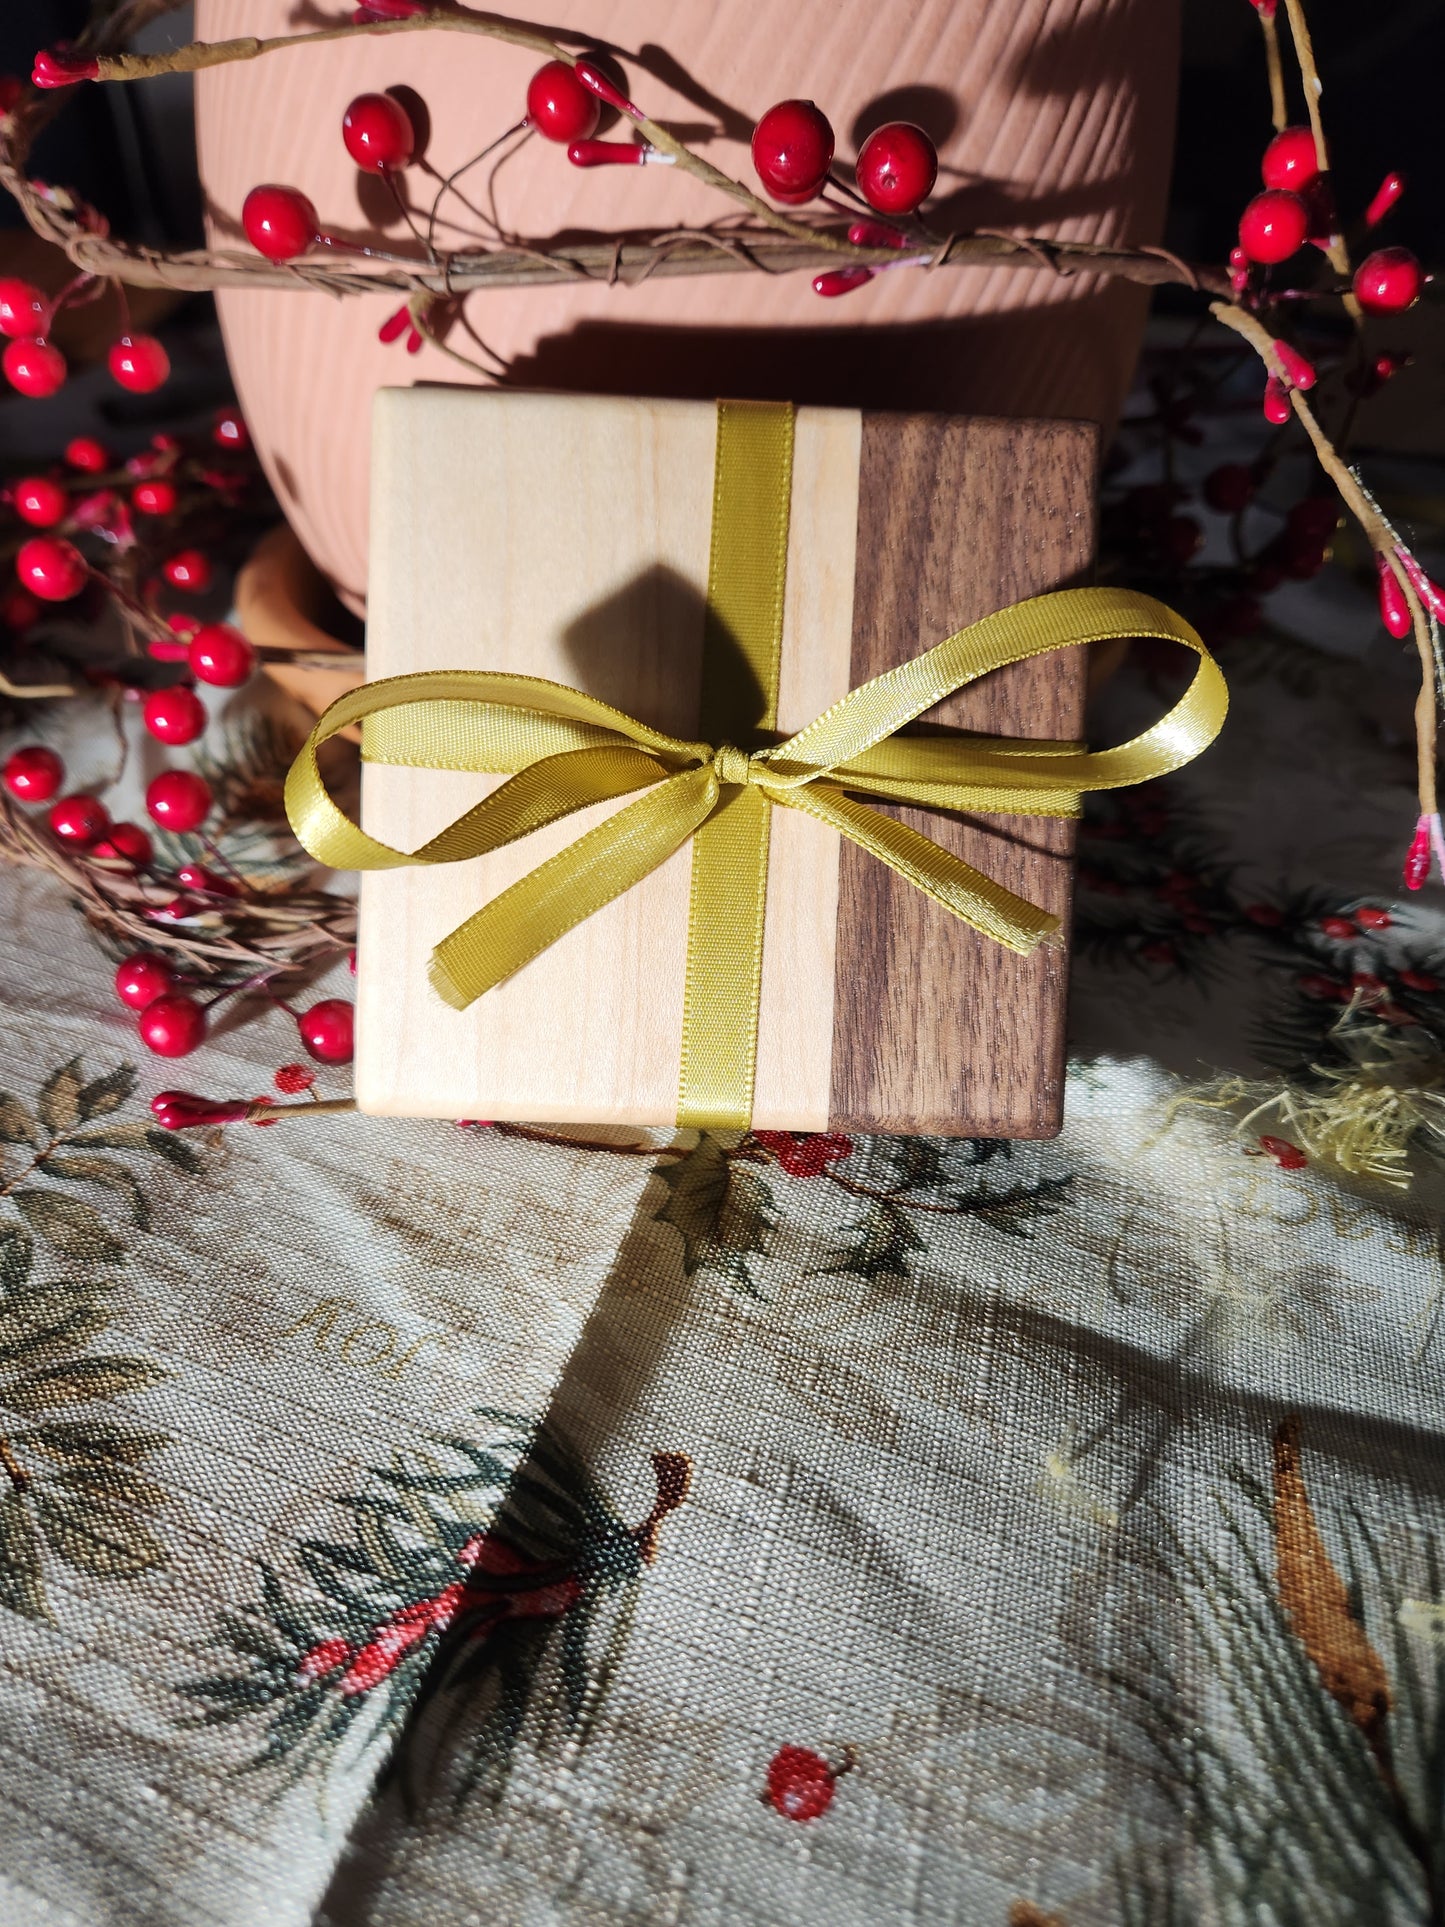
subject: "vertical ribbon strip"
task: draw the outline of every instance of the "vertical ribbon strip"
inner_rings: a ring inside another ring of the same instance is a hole
[[[718,405],[710,559],[702,670],[702,734],[711,742],[746,752],[763,746],[765,733],[776,729],[793,464],[794,411],[789,405],[723,402]],[[771,805],[758,788],[747,781],[728,783],[723,761],[721,803],[694,834],[677,1123],[703,1129],[746,1129],[752,1111],[767,882]]]

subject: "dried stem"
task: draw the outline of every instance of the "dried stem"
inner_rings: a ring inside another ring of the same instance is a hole
[[[355,946],[355,901],[319,892],[251,893],[243,897],[215,900],[207,920],[182,926],[155,919],[151,913],[174,899],[178,886],[107,868],[93,858],[60,847],[40,818],[29,816],[8,795],[0,791],[0,861],[48,871],[59,879],[91,926],[112,941],[128,948],[163,949],[195,962],[201,975],[264,971],[274,976],[311,974]]]
[[[1364,532],[1374,554],[1384,557],[1399,583],[1411,611],[1413,635],[1421,665],[1421,687],[1416,707],[1417,777],[1421,815],[1434,816],[1438,810],[1436,773],[1438,698],[1430,618],[1398,558],[1398,537],[1359,479],[1326,436],[1304,394],[1289,387],[1291,406],[1310,440],[1319,461]],[[1256,349],[1268,370],[1289,386],[1271,333],[1258,318],[1232,303],[1212,302],[1210,312],[1222,323],[1242,336]]]
[[[1329,154],[1321,113],[1322,82],[1315,62],[1312,43],[1302,0],[1284,0],[1315,147],[1316,162],[1321,174],[1328,177],[1330,165]],[[1349,255],[1343,237],[1338,234],[1331,234],[1326,251],[1331,265],[1339,276],[1346,279],[1350,273]],[[1346,305],[1358,323],[1361,315],[1352,295],[1346,295]]]
[[[1272,123],[1276,132],[1282,131],[1287,124],[1288,112],[1276,17],[1274,13],[1261,11],[1259,17],[1264,37],[1266,62],[1271,108]]]
[[[277,264],[249,251],[215,250],[169,253],[125,245],[88,228],[65,196],[35,188],[22,171],[30,137],[50,106],[15,115],[8,138],[0,141],[0,183],[17,199],[33,229],[61,247],[82,271],[144,285],[195,291],[231,286],[323,289],[346,295],[390,290],[459,295],[478,289],[562,280],[634,284],[652,277],[741,271],[804,272],[835,265],[841,257],[863,266],[899,262],[897,250],[854,247],[838,229],[782,212],[679,141],[666,127],[637,112],[629,118],[647,141],[672,157],[677,167],[738,204],[748,225],[729,229],[708,227],[550,248],[515,245],[383,265],[306,260]],[[571,63],[577,56],[545,35],[497,15],[436,10],[402,21],[339,25],[294,35],[195,43],[157,54],[102,53],[98,55],[101,81],[125,81],[252,60],[285,49],[355,37],[435,30],[481,35]],[[940,266],[1040,268],[1063,274],[1084,271],[1151,285],[1173,282],[1226,295],[1227,275],[1153,250],[998,234],[952,235],[940,246],[920,235],[915,254]]]

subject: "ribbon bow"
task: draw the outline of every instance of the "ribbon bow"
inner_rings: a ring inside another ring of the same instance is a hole
[[[288,775],[285,806],[298,839],[316,859],[338,870],[461,862],[499,848],[590,805],[642,792],[493,899],[435,946],[431,982],[445,1001],[460,1010],[661,865],[686,839],[696,836],[679,1122],[746,1125],[750,1108],[770,808],[800,808],[850,839],[976,930],[1024,955],[1057,930],[1059,920],[999,885],[900,820],[859,800],[863,796],[935,810],[1052,816],[1078,815],[1082,793],[1137,784],[1184,765],[1212,741],[1224,721],[1228,695],[1222,674],[1191,625],[1153,598],[1118,589],[1076,589],[1040,596],[990,616],[853,690],[795,735],[755,749],[672,737],[577,689],[541,679],[488,671],[425,672],[379,680],[344,695],[321,716]],[[998,668],[1075,644],[1138,637],[1173,640],[1196,652],[1201,661],[1185,695],[1161,721],[1126,745],[1094,754],[1070,744],[954,735],[901,736],[902,728],[949,695]],[[361,720],[365,759],[392,765],[508,774],[509,780],[416,851],[400,851],[368,835],[330,799],[316,757],[321,743]],[[781,576],[764,618],[781,631]]]

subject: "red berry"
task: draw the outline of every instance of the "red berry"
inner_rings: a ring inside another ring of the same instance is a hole
[[[123,388],[131,392],[144,394],[160,389],[170,374],[170,360],[166,350],[157,338],[146,335],[122,335],[111,347],[108,354],[108,366],[113,379]]]
[[[178,747],[194,742],[204,731],[207,721],[207,714],[204,706],[191,688],[183,684],[155,691],[146,698],[143,710],[144,725],[151,735],[161,742]]]
[[[355,98],[345,111],[342,126],[343,140],[348,153],[359,168],[378,173],[407,166],[414,156],[416,137],[411,119],[399,101],[388,93],[366,93]]]
[[[934,143],[922,129],[908,122],[892,122],[878,129],[865,141],[854,167],[858,188],[872,208],[889,215],[906,215],[916,210],[932,189],[937,176],[938,158]]]
[[[1389,634],[1397,639],[1402,639],[1412,633],[1413,619],[1408,600],[1389,558],[1378,552],[1375,557],[1378,577],[1378,594],[1381,619]]]
[[[640,110],[622,93],[603,70],[592,60],[584,58],[575,62],[574,71],[579,82],[592,94],[619,113],[635,120],[641,118]]]
[[[55,394],[66,381],[67,367],[63,354],[46,340],[26,338],[13,340],[7,345],[0,363],[8,380],[17,391],[31,398],[46,398]]]
[[[192,1053],[204,1039],[207,1027],[206,1012],[193,997],[180,993],[168,992],[149,1003],[140,1014],[138,1029],[143,1041],[153,1053],[167,1057],[179,1057]]]
[[[104,804],[94,796],[78,793],[52,803],[47,819],[54,834],[63,841],[81,848],[87,848],[105,835],[110,826],[109,814]]]
[[[42,335],[49,319],[49,305],[39,289],[19,278],[0,278],[0,335],[12,338],[32,338]]]
[[[173,556],[164,563],[162,573],[170,586],[187,593],[202,594],[209,588],[213,572],[212,565],[208,557],[197,549],[188,549]]]
[[[1239,245],[1251,260],[1265,265],[1285,261],[1305,243],[1309,225],[1307,209],[1299,196],[1282,190],[1270,189],[1254,198],[1245,209],[1239,224]]]
[[[1378,314],[1393,314],[1408,309],[1418,300],[1424,284],[1424,277],[1420,262],[1414,254],[1402,247],[1387,247],[1368,255],[1356,271],[1353,280],[1355,297],[1366,312]]]
[[[124,864],[134,871],[149,866],[153,856],[153,845],[147,833],[138,825],[124,821],[112,825],[106,835],[95,847],[95,856]]]
[[[1391,927],[1393,919],[1387,910],[1374,906],[1363,906],[1353,913],[1356,923],[1362,928],[1368,930],[1378,930]]]
[[[1422,817],[1418,820],[1403,868],[1403,880],[1407,888],[1414,892],[1420,890],[1428,878],[1431,866],[1431,845],[1427,818]]]
[[[579,81],[573,67],[565,61],[553,60],[544,64],[532,77],[526,93],[526,117],[531,126],[546,139],[562,144],[589,138],[595,133],[601,114],[599,99]]]
[[[99,78],[99,61],[93,57],[77,53],[65,46],[37,51],[33,57],[32,84],[41,89],[57,89],[84,81],[93,81]]]
[[[250,434],[244,418],[234,409],[227,409],[218,416],[212,431],[212,439],[218,446],[243,451],[251,446]]]
[[[65,539],[53,537],[35,537],[22,544],[15,558],[16,573],[21,583],[41,600],[58,602],[72,599],[81,592],[87,578],[87,567],[78,550]]]
[[[751,140],[752,162],[761,181],[770,194],[813,196],[827,177],[834,155],[834,133],[828,120],[811,100],[789,99],[770,107],[756,123]]]
[[[1302,391],[1310,390],[1316,383],[1317,373],[1312,363],[1284,340],[1275,340],[1274,351],[1284,378],[1293,387]]]
[[[168,962],[157,953],[137,952],[124,959],[116,971],[115,980],[116,993],[122,1003],[138,1011],[143,1010],[158,998],[169,994],[175,989],[175,980]]]
[[[302,1044],[311,1056],[321,1062],[339,1064],[351,1061],[354,1051],[354,1006],[348,1002],[340,999],[327,999],[313,1006],[298,1018],[298,1030]]]
[[[24,521],[34,526],[45,528],[52,527],[63,519],[67,511],[69,498],[62,487],[48,477],[27,477],[16,483],[13,492],[13,501],[17,515]]]
[[[816,276],[812,283],[813,293],[830,299],[849,293],[871,281],[874,277],[874,270],[865,264],[852,267],[826,271]]]
[[[1367,226],[1376,226],[1400,198],[1405,190],[1405,179],[1398,171],[1392,171],[1385,176],[1366,209],[1365,220]]]
[[[159,1125],[168,1130],[179,1130],[242,1121],[249,1116],[252,1100],[216,1101],[202,1095],[181,1091],[162,1091],[151,1100],[152,1114]],[[265,1097],[253,1101],[270,1103],[275,1101]]]
[[[131,493],[131,505],[138,513],[157,516],[167,516],[174,511],[177,501],[177,491],[172,483],[163,479],[141,482]]]
[[[786,1819],[803,1822],[819,1818],[833,1801],[837,1775],[824,1759],[807,1749],[786,1744],[775,1754],[768,1767],[766,1799]]]
[[[181,866],[175,873],[177,881],[187,889],[215,896],[234,897],[239,894],[236,884],[199,864],[189,863]]]
[[[298,1063],[293,1063],[278,1067],[273,1080],[277,1089],[284,1094],[297,1095],[311,1088],[316,1083],[315,1073],[307,1067]]]
[[[72,467],[84,473],[99,474],[110,466],[111,458],[107,450],[99,441],[89,437],[77,437],[68,443],[64,452],[66,462]]]
[[[885,247],[897,250],[910,246],[909,237],[898,229],[886,223],[866,220],[859,220],[852,223],[848,231],[848,240],[855,246],[874,248]]]
[[[1288,391],[1282,380],[1271,374],[1266,381],[1263,400],[1263,412],[1266,420],[1277,427],[1289,421],[1291,413]]]
[[[304,254],[315,244],[319,231],[319,218],[311,201],[297,189],[275,184],[265,184],[252,189],[246,197],[242,211],[242,224],[248,239],[258,251],[271,260],[288,260]]]
[[[1274,1159],[1283,1170],[1296,1170],[1306,1168],[1309,1161],[1305,1153],[1290,1141],[1274,1136],[1264,1135],[1257,1140],[1262,1150]]]
[[[188,654],[190,668],[199,681],[218,687],[233,688],[242,686],[252,674],[255,658],[251,646],[237,630],[225,624],[209,624],[198,630],[190,643]]]
[[[1283,925],[1285,920],[1282,912],[1273,906],[1261,903],[1244,906],[1242,914],[1253,923],[1262,928],[1277,928]]]
[[[1426,994],[1438,991],[1440,986],[1436,978],[1428,973],[1410,968],[1405,968],[1397,973],[1399,983],[1409,989]]]
[[[1219,466],[1206,476],[1203,486],[1204,500],[1209,507],[1220,513],[1238,513],[1248,506],[1255,493],[1256,483],[1253,469],[1242,463],[1227,463]]]
[[[195,772],[171,769],[154,778],[146,790],[146,807],[153,819],[165,829],[177,832],[193,831],[205,820],[212,806],[212,794],[208,783]]]
[[[1340,916],[1327,916],[1321,920],[1319,927],[1324,935],[1334,940],[1341,941],[1349,940],[1358,935],[1358,929],[1353,919]]]
[[[1308,126],[1292,126],[1284,129],[1273,138],[1265,149],[1261,166],[1263,180],[1266,188],[1299,192],[1311,184],[1320,174],[1314,138]]]
[[[57,795],[64,780],[64,766],[59,756],[51,749],[36,744],[15,750],[9,757],[4,766],[2,779],[7,790],[20,802],[36,804],[48,802]]]

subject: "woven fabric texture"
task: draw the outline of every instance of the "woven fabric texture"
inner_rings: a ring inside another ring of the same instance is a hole
[[[1410,817],[1408,749],[1379,725],[1381,681],[1369,664],[1317,678],[1307,650],[1255,642],[1224,739],[1194,771],[1095,805],[1085,826],[1068,1125],[1055,1143],[592,1133],[334,1118],[171,1138],[149,1128],[148,1098],[166,1084],[231,1096],[305,1082],[282,1014],[226,1026],[184,1067],[141,1061],[100,950],[50,883],[8,875],[0,933],[0,1409],[0,1921],[55,1927],[391,1927],[966,1923],[972,1927],[1439,1921],[1445,1854],[1445,1454],[1441,1451],[1440,1171],[1424,1154],[1404,1191],[1293,1154],[1282,1126],[1176,1100],[1185,1077],[1328,1058],[1352,979],[1379,981],[1353,1019],[1437,1045],[1445,1025],[1445,929],[1431,899],[1396,900],[1399,825]],[[255,729],[232,744],[263,834],[283,760]],[[1158,706],[1159,688],[1115,691],[1121,729]]]

